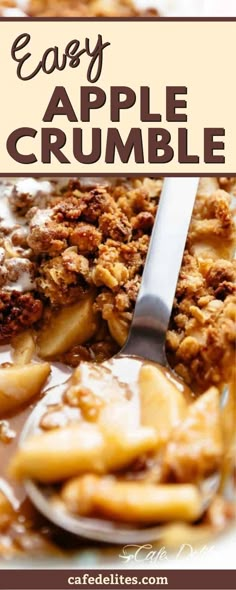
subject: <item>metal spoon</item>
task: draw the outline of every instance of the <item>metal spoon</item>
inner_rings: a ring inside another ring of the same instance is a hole
[[[122,382],[130,383],[132,372],[137,371],[138,364],[137,357],[155,362],[169,369],[165,352],[165,341],[186,240],[199,180],[198,178],[166,178],[164,185],[153,230],[139,294],[128,339],[120,353],[111,360],[114,373],[122,371]],[[29,480],[24,483],[27,493],[34,505],[51,521],[74,534],[91,539],[113,543],[145,542],[156,539],[161,535],[162,527],[158,526],[135,529],[122,523],[115,523],[107,520],[76,516],[70,514],[62,503],[52,503],[49,498],[54,494],[55,490]],[[34,434],[37,430],[42,416],[50,404],[59,402],[66,386],[64,385],[48,392],[32,413],[26,424],[21,437],[21,443],[30,435]],[[217,476],[204,481],[203,493],[203,512],[215,492],[219,481]],[[124,371],[128,360],[128,372]]]

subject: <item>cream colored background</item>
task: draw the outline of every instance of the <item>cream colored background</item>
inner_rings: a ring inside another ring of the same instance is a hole
[[[97,173],[190,173],[235,173],[236,143],[235,90],[236,85],[233,68],[235,49],[236,22],[175,22],[171,21],[127,22],[29,22],[0,22],[0,75],[2,79],[0,125],[0,173]],[[188,85],[188,124],[166,123],[164,119],[160,125],[169,129],[172,135],[172,145],[176,149],[175,158],[170,164],[160,165],[147,164],[147,126],[158,126],[154,123],[140,123],[139,99],[133,108],[122,112],[120,124],[109,123],[109,94],[105,107],[93,111],[90,123],[69,123],[66,117],[55,117],[52,123],[42,123],[42,118],[55,85],[64,85],[79,116],[79,86],[87,84],[86,74],[89,58],[82,56],[80,68],[70,69],[48,75],[41,72],[32,80],[23,83],[16,76],[16,63],[10,57],[11,44],[21,32],[29,32],[32,38],[27,50],[32,52],[30,71],[35,67],[47,47],[58,45],[62,50],[72,38],[80,38],[82,46],[86,35],[96,42],[98,33],[102,34],[104,41],[111,41],[111,46],[105,49],[102,74],[97,84],[107,91],[111,85],[128,85],[138,92],[140,85],[151,85],[151,109],[165,113],[165,86],[170,85]],[[72,156],[72,126],[87,128],[88,150],[90,146],[90,127],[103,127],[103,147],[105,151],[106,127],[118,125],[124,141],[130,128],[142,126],[146,164],[135,165],[133,155],[128,164],[121,164],[119,160],[113,165],[104,164],[104,150],[100,162],[89,166],[79,164]],[[72,163],[62,165],[54,157],[51,165],[40,164],[40,132],[35,139],[20,142],[29,151],[35,151],[39,161],[31,165],[20,165],[9,156],[6,149],[6,139],[13,130],[21,125],[39,129],[43,126],[61,127],[67,133],[67,143],[63,151]],[[225,146],[226,165],[206,165],[203,161],[203,127],[226,127]],[[189,150],[202,156],[199,165],[180,165],[177,161],[177,125],[189,127]]]

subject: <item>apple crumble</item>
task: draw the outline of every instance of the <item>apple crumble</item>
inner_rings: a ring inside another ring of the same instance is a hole
[[[91,186],[79,179],[68,180],[59,190],[56,183],[21,180],[12,187],[6,186],[7,200],[15,222],[8,228],[5,220],[0,224],[1,238],[1,264],[0,269],[1,309],[0,337],[2,341],[25,329],[35,328],[38,352],[42,358],[64,362],[76,367],[80,359],[104,360],[125,343],[139,289],[151,232],[162,186],[162,179],[123,179]],[[233,259],[234,233],[233,211],[231,207],[230,179],[225,191],[225,181],[212,179],[200,184],[192,219],[180,274],[166,343],[168,356],[171,366],[194,390],[201,391],[212,385],[220,386],[231,381],[234,362],[235,317],[235,264]],[[86,330],[75,332],[70,319],[84,308]]]
[[[16,0],[0,0],[0,11],[3,16],[13,16],[16,10],[15,16],[48,17],[118,17],[158,16],[157,10],[152,7],[152,1],[149,8],[142,10],[135,6],[135,2],[131,0],[23,0],[21,3]]]
[[[0,368],[0,453],[2,470],[0,482],[0,554],[9,555],[24,551],[28,536],[36,536],[34,551],[55,551],[60,544],[55,529],[38,516],[26,502],[19,501],[16,508],[12,498],[13,477],[31,476],[48,483],[47,472],[52,477],[55,454],[58,448],[70,455],[70,461],[61,460],[53,481],[64,481],[61,494],[65,504],[71,513],[133,521],[139,524],[173,520],[177,517],[190,522],[198,520],[201,513],[197,481],[221,469],[223,479],[232,470],[235,421],[235,400],[233,391],[235,350],[235,311],[236,307],[234,250],[235,230],[232,202],[235,191],[235,178],[204,178],[200,181],[180,272],[166,343],[169,364],[194,394],[190,404],[157,368],[147,364],[141,369],[138,382],[142,422],[134,425],[135,414],[111,381],[105,398],[83,384],[83,367],[99,373],[99,363],[109,360],[126,341],[138,292],[163,183],[163,178],[55,179],[20,179],[2,182],[0,198],[0,337],[4,362]],[[73,373],[66,386],[63,401],[49,408],[42,420],[41,440],[26,444],[11,462],[11,477],[7,476],[9,462],[16,449],[17,437],[32,406],[51,384],[50,371],[60,366]],[[232,506],[217,496],[201,521],[201,526],[217,529],[217,512],[221,503],[222,528],[233,516]],[[227,402],[221,411],[219,405],[220,393],[229,385]],[[106,421],[112,422],[113,411],[121,430],[107,429]],[[17,533],[18,518],[24,519],[23,533]],[[179,495],[173,504],[171,485],[175,486]],[[72,421],[81,417],[76,429]],[[86,445],[86,440],[90,440],[90,456]],[[132,507],[129,514],[125,509],[126,503]],[[140,502],[147,495],[151,502]]]

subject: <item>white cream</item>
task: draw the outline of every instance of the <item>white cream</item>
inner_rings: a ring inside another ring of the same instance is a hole
[[[21,225],[25,223],[24,219],[18,217],[12,210],[10,206],[9,199],[13,189],[13,185],[6,184],[1,182],[0,187],[0,227],[6,229],[13,228],[18,225]]]
[[[85,188],[96,187],[96,185],[103,186],[103,187],[108,186],[114,185],[117,179],[114,177],[80,177],[79,182],[80,180],[80,185]]]
[[[3,16],[8,17],[26,17],[27,15],[21,9],[15,8],[4,8],[2,11]]]
[[[32,195],[33,197],[42,194],[46,195],[51,193],[52,191],[52,186],[50,182],[46,180],[39,180],[32,178],[19,178],[17,181],[16,185],[16,189],[19,193]]]
[[[17,0],[16,4],[22,11],[27,9],[27,8],[29,5],[29,0]]]
[[[2,290],[8,291],[12,291],[15,290],[22,293],[35,289],[35,283],[32,279],[30,275],[30,272],[26,271],[22,271],[19,275],[18,279],[14,282],[8,281],[8,283],[3,286]]]
[[[50,209],[38,209],[34,216],[32,218],[30,224],[31,227],[39,226],[43,225],[51,218],[52,212]]]
[[[12,229],[17,225],[25,225],[26,221],[24,217],[19,216],[12,210],[9,199],[15,190],[19,194],[29,194],[33,197],[45,197],[53,191],[53,184],[48,180],[37,180],[33,178],[13,178],[10,185],[5,179],[1,180],[0,189],[0,227],[7,229]],[[44,215],[43,219],[40,217],[36,224],[44,223]],[[46,214],[49,216],[50,212]]]

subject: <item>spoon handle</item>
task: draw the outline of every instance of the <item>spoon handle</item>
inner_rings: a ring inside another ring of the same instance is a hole
[[[165,340],[171,314],[176,287],[184,250],[190,221],[198,186],[199,178],[193,177],[178,177],[165,179],[157,214],[154,225],[138,298],[128,339],[121,352],[122,355],[137,355],[159,363],[163,365],[167,364],[165,352]]]

